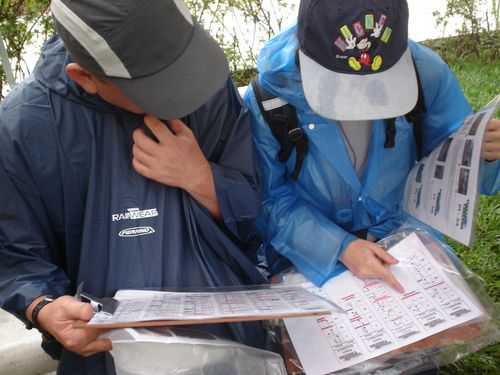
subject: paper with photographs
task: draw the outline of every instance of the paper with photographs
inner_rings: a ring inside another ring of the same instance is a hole
[[[412,170],[408,177],[405,189],[405,210],[414,217],[452,238],[467,246],[473,244],[475,212],[479,190],[480,170],[482,159],[481,152],[485,130],[489,121],[494,115],[500,103],[500,94],[480,111],[466,120],[459,130],[451,135],[428,156],[420,161]]]

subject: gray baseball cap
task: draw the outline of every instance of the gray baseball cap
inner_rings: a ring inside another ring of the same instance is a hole
[[[57,30],[64,42],[66,49],[75,61],[91,73],[108,77],[126,96],[147,113],[163,119],[180,118],[194,111],[211,98],[225,83],[229,75],[228,63],[223,51],[192,17],[183,0],[52,0],[51,9]]]

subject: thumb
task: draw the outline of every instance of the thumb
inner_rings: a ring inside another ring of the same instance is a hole
[[[93,309],[91,305],[87,303],[83,303],[83,306],[81,306],[80,311],[79,319],[84,321],[88,321],[92,318],[93,314]]]
[[[167,120],[168,122],[169,127],[173,133],[174,133],[177,135],[181,134],[184,132],[189,130],[189,129],[185,123],[178,119],[173,119],[171,120]]]
[[[93,310],[91,305],[87,303],[77,301],[71,297],[68,297],[64,304],[66,314],[68,319],[75,320],[80,320],[87,321],[91,319],[93,315]]]

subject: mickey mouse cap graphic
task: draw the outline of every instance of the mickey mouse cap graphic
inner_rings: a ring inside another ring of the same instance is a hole
[[[376,47],[379,40],[384,43],[388,43],[392,33],[391,27],[386,27],[387,15],[383,13],[379,17],[377,22],[374,22],[375,16],[371,12],[362,17],[364,21],[357,21],[352,24],[353,34],[347,24],[342,26],[340,29],[342,36],[337,37],[333,43],[343,54],[347,50],[355,50],[359,52],[358,57],[352,56],[348,57],[348,65],[355,71],[360,71],[364,65],[374,71],[379,70],[382,64],[382,55],[376,55],[372,61],[370,53],[371,46]]]
[[[406,0],[301,0],[297,28],[301,77],[305,96],[312,109],[324,117],[340,120],[368,120],[395,117],[405,114],[413,108],[417,100],[418,92],[415,70],[408,44],[408,8]]]

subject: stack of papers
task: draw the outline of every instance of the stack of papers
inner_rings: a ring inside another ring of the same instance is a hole
[[[361,280],[348,271],[328,282],[319,291],[346,310],[348,314],[334,314],[330,316],[292,319],[285,319],[285,324],[297,354],[305,370],[308,375],[319,375],[337,371],[389,352],[420,340],[447,329],[482,316],[484,312],[465,283],[461,284],[451,280],[414,232],[388,251],[401,262],[391,267],[391,271],[404,287],[405,292],[400,294],[378,279]]]
[[[138,290],[121,290],[114,296],[118,303],[118,307],[112,314],[102,311],[94,314],[93,318],[87,323],[82,322],[76,326],[86,326],[91,327],[103,326],[107,328],[149,326],[160,325],[176,325],[202,323],[260,320],[289,317],[297,317],[330,314],[331,310],[335,308],[330,302],[311,293],[300,285],[289,286],[277,285],[269,288],[253,289],[226,292],[194,293],[170,292]]]

